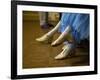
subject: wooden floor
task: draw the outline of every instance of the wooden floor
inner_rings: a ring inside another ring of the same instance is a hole
[[[55,60],[54,57],[62,51],[62,46],[64,45],[62,45],[55,47],[51,47],[50,44],[43,44],[36,41],[35,39],[41,36],[50,30],[51,29],[41,29],[40,24],[39,26],[39,21],[23,21],[23,68],[35,68],[50,67],[55,67],[70,66],[82,66],[89,65],[89,49],[87,48],[77,48],[76,51],[75,55],[69,57],[63,60]],[[58,33],[54,36],[54,41],[59,35]]]

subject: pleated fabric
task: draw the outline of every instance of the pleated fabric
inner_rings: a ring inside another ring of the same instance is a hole
[[[90,18],[89,14],[77,13],[62,13],[61,22],[59,30],[59,32],[63,32],[66,28],[66,27],[70,26],[71,27],[71,31],[73,38],[74,36],[75,41],[79,43],[80,41],[85,39],[89,39],[89,26]]]

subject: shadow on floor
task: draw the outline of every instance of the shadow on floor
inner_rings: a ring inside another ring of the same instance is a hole
[[[62,45],[55,47],[51,47],[50,44],[42,44],[35,41],[36,38],[39,37],[49,31],[51,29],[48,29],[44,30],[40,28],[39,23],[38,21],[24,21],[23,26],[23,68],[34,68],[49,67],[55,67],[70,66],[82,66],[89,65],[89,52],[88,48],[77,48],[76,50],[76,54],[67,58],[63,60],[55,60],[54,57],[62,51],[62,46],[64,45]],[[54,37],[54,39],[58,37],[59,34],[56,34]]]

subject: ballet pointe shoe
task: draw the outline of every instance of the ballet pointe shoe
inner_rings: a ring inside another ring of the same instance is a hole
[[[65,39],[61,40],[57,40],[51,43],[51,46],[54,47],[55,47],[61,44],[61,43],[65,41]]]
[[[63,51],[54,58],[54,59],[59,60],[64,59],[70,54],[72,49],[73,49],[71,44],[70,46],[68,45],[67,45],[63,47]]]
[[[61,36],[57,38],[54,42],[52,42],[51,46],[54,47],[55,47],[61,44],[66,40],[66,36],[61,34]]]
[[[59,45],[66,40],[67,33],[68,34],[71,30],[69,25],[64,31],[58,38],[58,39],[54,41],[51,45],[51,46],[55,46]]]
[[[52,42],[53,38],[53,36],[51,36],[45,35],[41,37],[36,39],[36,41],[43,43],[46,43],[47,44]]]

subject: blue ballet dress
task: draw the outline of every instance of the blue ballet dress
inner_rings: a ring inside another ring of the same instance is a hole
[[[77,13],[62,13],[61,22],[60,26],[59,31],[62,32],[64,31],[66,27],[70,26],[71,27],[71,31],[73,38],[74,36],[75,41],[79,43],[80,41],[85,39],[89,39],[89,14]]]

